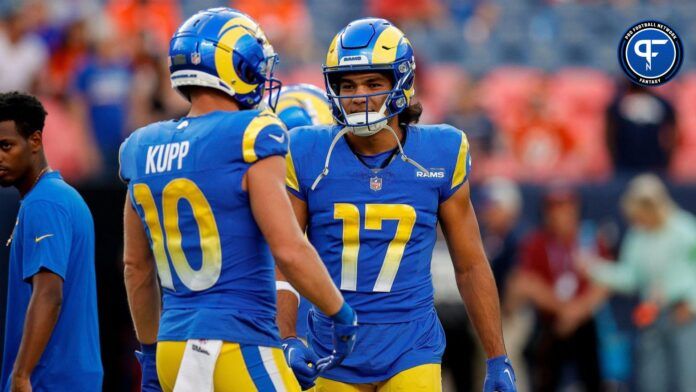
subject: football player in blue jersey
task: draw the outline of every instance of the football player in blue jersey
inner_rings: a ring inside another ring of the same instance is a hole
[[[131,312],[142,351],[138,356],[143,369],[143,390],[188,391],[296,391],[300,388],[285,360],[275,322],[275,283],[273,259],[297,289],[333,320],[335,343],[333,352],[311,364],[314,372],[351,352],[357,327],[355,314],[343,299],[314,250],[297,225],[284,185],[288,139],[285,127],[271,111],[257,109],[266,90],[274,90],[273,68],[278,59],[259,26],[246,15],[226,7],[201,11],[184,22],[170,41],[169,60],[172,85],[192,103],[185,118],[151,124],[134,132],[120,147],[120,177],[129,184],[125,207],[125,280]],[[161,304],[157,273],[163,293]]]
[[[501,329],[499,301],[493,277],[482,247],[477,221],[470,200],[468,177],[471,165],[465,133],[448,125],[415,125],[423,108],[413,102],[415,61],[412,46],[402,32],[386,20],[367,18],[352,22],[335,36],[329,48],[324,69],[327,93],[338,125],[295,128],[291,133],[286,183],[297,218],[348,302],[355,310],[361,322],[353,354],[339,365],[329,363],[316,381],[317,391],[441,391],[440,363],[445,344],[444,334],[434,309],[430,264],[436,237],[436,224],[441,224],[452,258],[458,287],[488,358],[484,391],[515,391],[514,372],[506,355]],[[310,311],[308,337],[311,350],[295,346],[296,358],[329,355],[332,342],[331,321],[321,309]],[[290,361],[295,374],[305,374],[311,361]],[[283,319],[293,316],[294,309],[287,305],[279,316],[282,325],[288,325]],[[279,292],[279,301],[293,301],[289,293]],[[294,331],[283,330],[282,338],[292,337]]]
[[[15,92],[0,94],[0,187],[14,186],[19,192],[22,199],[15,227],[7,244],[10,248],[5,331],[0,382],[0,390],[5,392],[44,391],[69,392],[88,392],[102,390],[103,373],[100,352],[94,253],[94,227],[89,209],[79,193],[64,181],[58,172],[51,170],[44,154],[43,131],[46,113],[41,103],[33,96]]]

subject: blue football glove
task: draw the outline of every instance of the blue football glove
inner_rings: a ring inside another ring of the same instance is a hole
[[[483,390],[485,392],[515,392],[517,391],[515,383],[516,379],[515,374],[510,361],[506,355],[496,357],[486,360],[487,370]]]
[[[297,337],[291,337],[282,340],[282,346],[286,360],[293,372],[303,390],[311,388],[319,374],[317,367],[318,356]]]
[[[140,364],[142,373],[141,386],[142,392],[162,392],[162,390],[158,379],[156,365],[156,343],[147,345],[145,344],[141,345],[141,351],[135,351],[135,356]]]
[[[337,314],[331,317],[333,321],[333,350],[331,355],[320,359],[317,363],[317,367],[320,373],[336,367],[341,364],[346,357],[351,354],[355,345],[358,327],[357,320],[357,316],[353,310],[345,301],[342,307]]]

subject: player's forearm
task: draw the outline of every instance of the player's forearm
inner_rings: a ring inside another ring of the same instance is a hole
[[[124,275],[128,301],[131,315],[133,320],[138,340],[142,343],[149,344],[155,343],[157,339],[161,306],[160,293],[155,270],[152,268],[143,269],[126,260],[125,263]]]
[[[297,335],[296,327],[298,306],[298,301],[296,296],[288,291],[282,290],[277,292],[277,319],[276,319],[281,338],[291,337]]]
[[[13,372],[14,376],[29,377],[44,352],[58,319],[62,304],[62,294],[59,292],[38,292],[35,290],[31,297],[26,316],[21,343],[16,360],[14,364]]]
[[[482,262],[464,271],[456,271],[456,279],[460,294],[465,304],[470,318],[488,358],[494,357],[506,354],[502,332],[499,301],[497,290],[493,276],[488,264]]]
[[[315,305],[323,312],[328,315],[332,315],[339,311],[344,302],[342,296],[333,283],[325,267],[313,247],[302,236],[292,247],[274,253],[277,263],[283,274],[297,291]]]

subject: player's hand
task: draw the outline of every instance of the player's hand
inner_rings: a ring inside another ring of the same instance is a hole
[[[142,392],[161,392],[162,390],[158,379],[156,365],[156,344],[147,345],[143,344],[141,351],[135,351],[135,355],[141,367],[142,376],[141,381],[141,388]]]
[[[515,383],[516,379],[515,374],[509,359],[506,355],[496,357],[486,360],[487,370],[483,390],[485,392],[515,392],[517,391]]]
[[[333,322],[333,351],[331,355],[321,359],[317,363],[317,367],[320,373],[336,367],[341,364],[346,357],[351,354],[355,345],[358,327],[357,316],[353,310],[346,302],[336,315],[332,316]]]
[[[282,340],[282,346],[285,357],[289,365],[303,390],[311,388],[319,374],[317,367],[318,356],[297,337],[291,337]]]
[[[10,392],[31,392],[32,388],[29,376],[19,376],[13,374],[11,381]]]

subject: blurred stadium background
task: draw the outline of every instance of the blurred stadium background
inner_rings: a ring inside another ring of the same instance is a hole
[[[125,299],[121,266],[123,187],[116,177],[118,144],[131,132],[146,123],[185,115],[187,104],[170,89],[166,61],[168,39],[181,21],[198,10],[213,6],[230,6],[248,13],[259,22],[282,59],[278,69],[284,84],[313,83],[323,88],[321,66],[330,40],[348,21],[364,16],[386,17],[400,27],[412,41],[417,57],[416,95],[425,108],[422,123],[448,122],[466,131],[472,144],[473,169],[471,180],[486,247],[494,269],[501,291],[515,270],[526,234],[543,223],[546,203],[564,189],[580,202],[578,233],[590,232],[608,258],[615,258],[628,222],[621,216],[620,197],[632,177],[647,170],[663,177],[676,203],[688,211],[696,211],[696,29],[696,2],[685,0],[363,0],[341,1],[305,0],[44,0],[1,0],[0,5],[0,91],[21,90],[38,94],[49,112],[44,138],[50,164],[82,192],[94,215],[97,233],[97,263],[102,349],[107,391],[137,391],[138,367],[131,353],[136,346]],[[676,79],[661,87],[644,90],[630,87],[617,62],[618,42],[629,25],[644,19],[663,20],[680,34],[686,51],[683,66]],[[472,337],[451,274],[446,247],[438,245],[432,265],[438,306],[449,339],[444,378],[447,391],[480,390],[483,359]],[[602,380],[609,390],[633,390],[636,370],[632,348],[637,333],[630,317],[636,298],[614,295],[595,315]],[[524,391],[536,368],[545,366],[530,356],[540,323],[523,305],[506,318],[506,332],[514,324],[516,349],[528,364],[515,363]],[[10,236],[19,202],[15,190],[0,189],[0,239]],[[497,202],[519,207],[519,215],[511,214],[502,233],[497,233],[490,207]],[[563,367],[563,390],[579,390],[577,366]],[[0,302],[4,307],[8,248],[0,246]],[[490,178],[510,179],[491,184]]]

